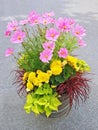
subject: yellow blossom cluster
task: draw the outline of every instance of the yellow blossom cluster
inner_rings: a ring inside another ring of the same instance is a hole
[[[27,84],[26,85],[27,89],[25,90],[29,91],[34,89],[34,86],[41,86],[43,82],[48,83],[51,75],[52,75],[51,71],[48,70],[46,73],[40,70],[37,70],[37,72],[25,72],[23,78],[23,82]]]
[[[67,59],[67,63],[71,66],[77,71],[81,72],[90,71],[90,68],[87,63],[83,60],[81,60],[73,56],[67,56],[66,61]]]
[[[68,64],[73,67],[77,72],[78,70],[79,69],[77,65],[78,59],[79,58],[74,57],[69,55],[69,57],[68,55],[66,59],[68,63]]]
[[[65,59],[62,63],[60,60],[54,60],[50,65],[50,70],[47,70],[47,72],[44,72],[40,70],[38,70],[35,72],[25,72],[23,76],[23,81],[26,85],[27,89],[25,90],[30,91],[34,89],[34,86],[40,86],[44,83],[48,83],[50,79],[51,75],[57,75],[61,74],[64,66],[65,66],[67,62]],[[53,85],[52,87],[54,87]]]
[[[62,64],[60,60],[54,60],[50,66],[50,68],[52,72],[53,75],[59,75],[62,71]]]

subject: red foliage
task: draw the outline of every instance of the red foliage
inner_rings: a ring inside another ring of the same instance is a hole
[[[15,70],[15,82],[12,84],[18,84],[17,88],[17,92],[20,96],[24,94],[25,93],[26,95],[26,90],[25,92],[26,88],[26,84],[22,82],[24,81],[22,79],[25,72],[24,70]]]
[[[56,91],[59,92],[57,93],[61,95],[65,93],[68,94],[70,102],[70,106],[72,106],[74,100],[75,103],[75,107],[78,103],[79,106],[79,102],[81,98],[82,102],[86,100],[88,98],[89,94],[90,86],[89,88],[89,83],[90,79],[86,79],[88,78],[84,76],[84,73],[76,73],[76,75],[70,78],[66,81],[63,83],[61,83],[58,87],[57,85]]]

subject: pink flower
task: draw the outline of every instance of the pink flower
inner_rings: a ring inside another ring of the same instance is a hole
[[[28,20],[31,26],[36,25],[34,24],[39,24],[40,22],[41,16],[34,11],[33,11],[29,14],[28,19]]]
[[[79,39],[78,42],[79,45],[82,46],[86,46],[85,42],[81,39]]]
[[[50,13],[46,13],[41,16],[45,17],[51,17],[55,15],[54,12],[48,12]]]
[[[50,29],[46,31],[46,38],[47,40],[56,41],[60,34],[56,29],[52,28],[50,28]]]
[[[11,35],[11,31],[7,30],[5,32],[5,36],[10,36]]]
[[[11,38],[11,42],[14,43],[22,43],[26,35],[25,32],[21,31],[22,30],[18,30],[14,32]]]
[[[60,48],[59,52],[58,53],[59,57],[63,58],[67,57],[68,53],[67,49],[65,48]]]
[[[64,18],[59,18],[56,22],[56,26],[62,31],[66,32],[70,31],[71,25],[70,27],[69,20],[65,18],[63,19]]]
[[[85,33],[86,31],[83,27],[78,24],[73,28],[73,31],[72,31],[75,36],[81,39],[81,38],[87,34]]]
[[[48,17],[44,18],[42,18],[40,19],[40,23],[44,24],[42,25],[47,25],[51,23],[52,23],[52,18]]]
[[[22,20],[18,23],[21,25],[24,25],[28,23],[28,20]]]
[[[46,62],[47,63],[51,60],[52,56],[52,52],[48,49],[44,50],[40,53],[40,59],[42,62]]]
[[[11,55],[12,55],[14,50],[12,48],[8,48],[5,52],[5,56],[7,57]]]
[[[71,24],[71,26],[75,24],[75,20],[73,19],[67,19],[69,24],[70,26]]]
[[[46,51],[46,49],[50,49],[52,51],[55,47],[55,43],[50,41],[51,42],[47,42],[43,43],[43,47]]]
[[[16,20],[12,20],[14,21],[8,23],[7,28],[7,30],[12,31],[17,31],[15,30],[19,29],[18,22]]]

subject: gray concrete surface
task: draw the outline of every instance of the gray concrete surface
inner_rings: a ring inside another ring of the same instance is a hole
[[[88,1],[90,0],[81,0],[83,1],[75,0],[56,0],[52,1],[48,0],[38,0],[34,1],[30,0],[0,0],[0,130],[98,130],[98,76],[98,0]],[[89,75],[92,79],[93,83],[91,85],[91,90],[89,99],[77,109],[72,108],[72,109],[68,116],[66,117],[62,117],[54,119],[45,119],[47,118],[41,116],[37,117],[34,116],[33,113],[29,115],[26,114],[23,109],[23,106],[25,99],[18,96],[16,91],[16,87],[12,85],[13,79],[13,73],[10,72],[14,69],[15,69],[15,62],[13,58],[12,57],[8,58],[4,58],[4,53],[7,47],[11,46],[13,47],[14,46],[17,50],[18,52],[19,48],[15,45],[11,44],[9,40],[4,37],[4,33],[6,26],[7,22],[14,18],[20,19],[26,16],[31,10],[35,10],[40,13],[54,10],[55,14],[56,12],[56,17],[63,16],[71,17],[76,19],[76,21],[80,23],[85,27],[87,31],[87,35],[85,38],[86,44],[87,42],[87,47],[86,47],[74,52],[80,57],[86,60],[90,66],[91,66],[93,75]]]

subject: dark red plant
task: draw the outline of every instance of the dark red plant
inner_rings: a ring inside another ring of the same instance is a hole
[[[22,79],[25,72],[24,70],[15,70],[15,80],[13,84],[17,84],[17,92],[20,96],[27,93],[26,92],[26,90],[25,92],[26,88],[26,85],[23,81]]]
[[[87,76],[86,78],[84,73],[76,73],[76,75],[72,77],[71,77],[66,81],[63,83],[61,83],[58,87],[57,85],[56,92],[57,90],[58,94],[63,95],[64,93],[68,94],[68,95],[70,102],[70,106],[72,106],[74,100],[75,104],[76,107],[77,103],[79,106],[80,98],[83,103],[89,96],[89,89],[90,91],[89,83],[90,79],[87,79]]]

